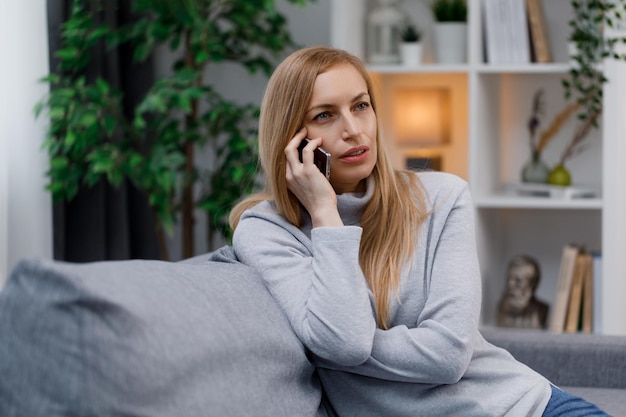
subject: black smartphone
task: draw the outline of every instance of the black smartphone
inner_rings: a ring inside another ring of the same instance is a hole
[[[326,176],[328,181],[330,177],[330,160],[331,156],[329,152],[320,147],[319,147],[314,150],[314,163],[318,168],[322,174]],[[309,140],[308,138],[304,138],[301,142],[298,148],[299,158],[301,163],[303,161],[302,156],[302,151],[304,147],[308,144]]]

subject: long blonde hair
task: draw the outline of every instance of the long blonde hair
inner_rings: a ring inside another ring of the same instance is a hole
[[[265,191],[248,197],[232,210],[230,216],[231,228],[235,229],[243,212],[261,201],[267,200],[274,201],[278,210],[292,225],[300,226],[302,221],[299,201],[288,189],[286,179],[286,159],[284,150],[288,143],[302,126],[311,97],[316,77],[335,65],[349,63],[360,73],[366,83],[374,112],[377,108],[375,93],[369,74],[361,61],[356,57],[344,51],[324,46],[316,46],[298,50],[285,59],[277,68],[269,80],[261,107],[259,131],[259,155],[266,182]],[[416,247],[418,229],[427,217],[422,186],[417,177],[410,172],[394,170],[379,133],[376,135],[377,161],[372,173],[375,180],[375,189],[361,219],[362,234],[359,253],[359,263],[375,298],[378,327],[387,328],[390,317],[389,309],[391,292],[397,292],[402,266],[409,261]]]

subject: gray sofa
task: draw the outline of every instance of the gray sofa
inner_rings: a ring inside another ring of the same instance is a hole
[[[40,260],[24,260],[15,267],[0,294],[0,417],[157,417],[326,416],[320,404],[321,390],[312,363],[281,312],[256,274],[246,267],[235,262],[228,247],[214,253],[178,263],[136,260],[73,264]]]
[[[310,358],[290,329],[289,324],[255,273],[234,260],[231,249],[226,246],[216,252],[177,263],[133,260],[75,264],[32,259],[23,261],[15,268],[0,295],[0,417],[110,416],[191,417],[270,416],[275,417],[327,416],[333,413],[324,406],[323,394]],[[560,384],[577,386],[585,396],[589,393],[616,416],[624,416],[626,338],[566,338],[543,334],[521,337],[519,332],[494,331],[486,334],[491,341],[509,348],[516,356]]]
[[[487,340],[508,350],[515,357],[548,378],[554,384],[597,404],[608,413],[616,417],[626,417],[626,337],[603,335],[575,334],[554,334],[544,331],[495,328],[484,328],[481,333]]]

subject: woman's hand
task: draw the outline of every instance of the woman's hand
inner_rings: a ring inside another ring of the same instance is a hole
[[[302,152],[303,163],[299,161],[298,146],[306,136],[307,131],[304,127],[294,136],[285,149],[286,161],[286,178],[289,190],[297,197],[311,216],[313,227],[322,227],[343,226],[337,207],[337,197],[333,188],[314,163],[314,150],[322,144],[321,138],[311,139]]]

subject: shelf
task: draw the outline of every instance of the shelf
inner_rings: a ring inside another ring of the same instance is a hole
[[[459,73],[463,74],[468,73],[470,68],[467,64],[449,65],[429,64],[425,64],[417,66],[406,66],[398,64],[396,65],[368,65],[368,69],[370,72],[382,74],[403,74],[426,73]]]
[[[370,72],[382,74],[403,74],[426,73],[459,73],[464,74],[474,72],[481,74],[492,74],[496,75],[503,74],[566,74],[570,69],[569,63],[559,63],[539,64],[533,63],[531,64],[500,65],[484,64],[477,65],[465,64],[450,65],[432,64],[426,64],[411,66],[405,66],[400,64],[380,65],[368,65],[367,67]]]
[[[503,208],[516,209],[555,209],[578,210],[601,210],[603,207],[602,199],[598,198],[580,199],[561,199],[534,197],[525,197],[502,195],[494,195],[475,199],[475,206],[480,209],[488,209],[492,208],[497,209]]]
[[[524,328],[504,327],[500,327],[495,325],[491,325],[481,324],[479,327],[479,331],[482,333],[488,333],[490,334],[499,333],[503,334],[512,332],[518,334],[543,334],[550,335],[554,334],[546,329],[538,328]],[[581,333],[569,333],[572,334],[583,334]]]
[[[569,72],[571,66],[567,63],[556,63],[542,64],[532,63],[534,64],[518,65],[503,65],[483,64],[477,67],[478,73],[487,74],[565,74]]]

